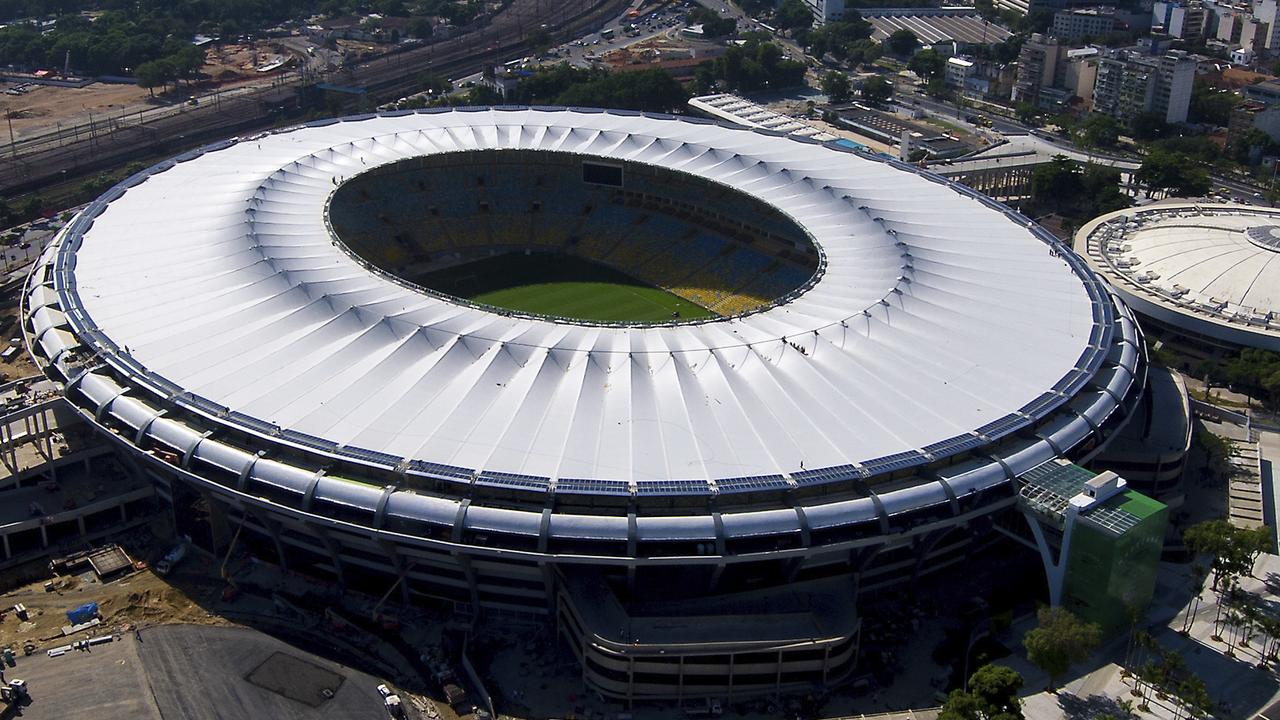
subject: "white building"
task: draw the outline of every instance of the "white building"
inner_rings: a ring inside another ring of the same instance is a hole
[[[804,3],[814,15],[815,21],[819,24],[824,24],[828,22],[839,20],[843,17],[845,9],[845,4],[844,0],[803,0]]]
[[[1159,0],[1152,5],[1152,25],[1163,27],[1166,33],[1172,37],[1184,39],[1192,39],[1204,37],[1211,12],[1198,0]]]
[[[1126,123],[1143,113],[1157,113],[1169,124],[1186,122],[1197,61],[1181,51],[1171,51],[1160,57],[1146,55],[1133,47],[1108,51],[1099,61],[1094,92],[1094,110],[1110,115]]]
[[[1262,0],[1254,6],[1253,16],[1261,23],[1265,23],[1267,28],[1262,46],[1267,50],[1274,50],[1280,47],[1280,26],[1277,22],[1280,6],[1276,0]]]

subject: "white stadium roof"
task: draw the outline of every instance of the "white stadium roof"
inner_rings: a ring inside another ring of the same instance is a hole
[[[891,162],[757,131],[671,118],[599,111],[498,109],[374,116],[324,123],[219,145],[134,179],[127,190],[110,194],[76,242],[62,242],[52,276],[67,317],[35,322],[39,331],[70,322],[78,337],[94,341],[112,366],[167,395],[219,408],[226,421],[362,452],[484,472],[554,478],[603,478],[640,483],[676,479],[704,482],[851,465],[870,474],[963,451],[967,439],[985,443],[1071,400],[1111,350],[1111,308],[1087,270],[1023,218],[973,194]],[[822,276],[806,293],[760,312],[731,319],[645,327],[568,323],[489,311],[414,291],[359,264],[330,236],[324,208],[336,184],[374,167],[423,154],[486,148],[542,149],[650,163],[724,183],[778,207],[808,231],[826,259]]]
[[[1128,302],[1147,314],[1193,332],[1236,344],[1280,349],[1280,241],[1280,210],[1250,206],[1178,201],[1104,215],[1080,229],[1077,247],[1087,250],[1089,263],[1114,283]]]

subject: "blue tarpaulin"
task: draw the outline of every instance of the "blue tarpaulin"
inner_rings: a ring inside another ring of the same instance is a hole
[[[99,609],[97,602],[89,602],[66,612],[69,621],[73,625],[81,624],[89,621],[98,616]]]

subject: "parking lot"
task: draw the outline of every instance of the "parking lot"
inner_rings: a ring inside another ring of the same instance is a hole
[[[101,718],[128,718],[132,720],[241,720],[245,718],[271,718],[275,720],[384,720],[387,716],[376,688],[382,680],[295,648],[285,642],[249,628],[170,625],[145,629],[136,637],[129,631],[89,652],[74,651],[56,658],[41,654],[18,658],[18,666],[5,671],[7,679],[20,678],[29,684],[31,701],[22,711],[22,717],[32,720],[97,720]],[[312,689],[314,697],[288,697]],[[276,692],[272,687],[289,689],[287,693]]]

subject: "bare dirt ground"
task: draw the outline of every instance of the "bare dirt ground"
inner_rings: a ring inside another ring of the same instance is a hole
[[[95,120],[119,116],[132,110],[136,112],[139,103],[147,108],[148,91],[135,85],[95,83],[82,88],[74,88],[36,85],[28,87],[26,93],[20,96],[0,95],[0,115],[10,112],[14,134],[18,140],[29,134],[55,129],[59,123],[67,127],[89,122],[91,114]],[[16,83],[0,83],[0,91],[13,87]]]
[[[0,117],[10,112],[15,139],[56,130],[60,123],[65,129],[95,121],[101,121],[137,113],[142,110],[170,104],[198,91],[185,85],[170,90],[169,97],[153,97],[150,91],[133,84],[111,84],[96,82],[82,88],[28,85],[24,94],[17,96],[0,93]],[[294,57],[298,54],[278,43],[265,42],[228,44],[206,50],[206,64],[200,72],[206,78],[205,85],[211,83],[223,89],[270,84],[273,74],[258,73],[255,67],[283,58]],[[0,92],[14,87],[22,83],[0,83]],[[6,126],[0,128],[4,140],[9,140]]]
[[[281,59],[293,57],[294,53],[287,47],[273,43],[259,42],[227,44],[208,50],[202,73],[217,82],[231,83],[261,79],[256,71],[256,67]]]
[[[120,578],[106,583],[98,581],[91,572],[76,576],[65,576],[56,580],[54,592],[45,591],[43,580],[21,586],[0,596],[0,610],[5,614],[0,621],[0,647],[10,647],[19,653],[28,641],[36,646],[36,652],[66,644],[82,636],[66,638],[61,635],[61,627],[68,624],[65,612],[88,602],[98,602],[104,630],[124,631],[131,627],[178,623],[213,625],[229,625],[233,623],[209,612],[186,592],[160,578],[148,569],[135,571]],[[22,622],[12,610],[17,602],[26,605],[29,620]],[[216,587],[194,589],[187,592],[217,592]],[[189,558],[184,562],[196,566],[200,558]]]

